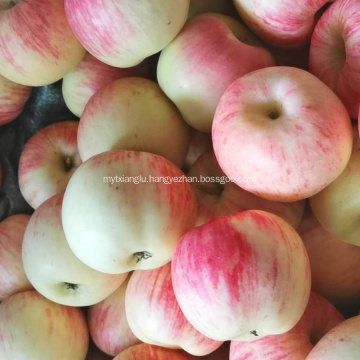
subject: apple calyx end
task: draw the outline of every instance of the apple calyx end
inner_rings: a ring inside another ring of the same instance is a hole
[[[146,251],[141,251],[143,252],[137,252],[133,254],[136,258],[136,263],[138,263],[142,260],[146,260],[152,257],[154,255]]]
[[[258,335],[256,330],[252,330],[254,331],[250,331],[250,334],[255,336],[256,337],[260,336]]]
[[[64,283],[65,285],[67,290],[77,290],[79,286],[79,285],[71,283],[64,282],[66,283]]]

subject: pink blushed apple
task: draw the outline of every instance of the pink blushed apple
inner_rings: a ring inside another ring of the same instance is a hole
[[[0,126],[5,124],[15,119],[20,113],[30,94],[31,88],[23,85],[17,84],[7,79],[0,75]]]
[[[21,155],[19,165],[19,184],[21,192],[27,202],[35,209],[46,200],[55,195],[65,190],[67,183],[75,170],[82,163],[78,152],[77,141],[78,122],[74,121],[66,121],[53,124],[42,129],[30,138],[30,140],[26,143]]]
[[[91,306],[88,310],[88,319],[89,329],[91,337],[99,349],[110,355],[115,356],[124,350],[141,342],[133,333],[129,327],[125,311],[125,294],[130,275],[117,290],[103,301],[95,305]]]
[[[185,121],[195,129],[206,132],[211,132],[211,127],[217,104],[222,94],[231,83],[243,75],[257,69],[275,65],[270,53],[264,49],[254,35],[239,22],[229,17],[218,14],[204,14],[189,21],[184,28],[171,44],[162,51],[158,65],[157,74],[159,85],[166,94],[176,105],[180,111]]]
[[[230,360],[305,360],[306,356],[309,354],[313,347],[326,333],[344,320],[343,316],[340,313],[333,305],[319,295],[312,293],[308,304],[304,314],[296,326],[286,333],[279,335],[265,337],[259,340],[251,342],[243,342],[231,341]]]
[[[0,302],[4,300],[11,295],[15,293],[31,289],[32,287],[25,274],[23,266],[21,253],[22,249],[23,237],[25,230],[30,218],[28,215],[13,215],[4,220],[0,224]]]
[[[5,360],[23,359],[32,360],[62,360],[66,359],[77,360],[84,360],[86,356],[88,348],[89,337],[85,319],[83,314],[80,309],[67,307],[53,303],[43,297],[35,291],[28,291],[13,295],[0,304],[0,359]]]
[[[350,118],[344,106],[335,94],[317,78],[304,70],[288,67],[273,67],[258,70],[244,76],[229,86],[220,100],[213,123],[212,134],[214,150],[220,166],[226,175],[234,180],[242,188],[268,200],[281,201],[295,201],[307,198],[321,191],[341,174],[350,158],[353,139]],[[244,177],[252,177],[254,181],[240,182]]]
[[[180,309],[174,294],[171,277],[171,265],[170,263],[160,268],[147,271],[135,271],[131,277],[126,291],[125,302],[126,314],[130,327],[136,336],[143,342],[168,348],[178,349],[180,348],[193,355],[200,356],[209,354],[217,349],[222,343],[208,339],[194,328],[187,320]]]
[[[309,64],[311,72],[331,88],[336,93],[346,106],[351,117],[355,119],[358,115],[358,111],[360,103],[360,24],[359,20],[360,4],[358,0],[337,0],[331,5],[321,17],[315,28],[311,41],[311,47]]]
[[[220,341],[234,340],[251,341],[270,335],[282,334],[288,331],[299,321],[305,310],[310,294],[310,267],[306,250],[299,236],[291,226],[276,215],[261,211],[246,211],[215,219],[186,233],[179,242],[172,260],[172,279],[175,295],[181,309],[188,321],[199,331],[209,338]]]
[[[52,83],[60,79],[80,62],[85,54],[85,50],[74,36],[66,19],[63,0],[17,0],[13,1],[2,1],[0,8],[0,74],[8,79],[20,84],[32,86],[39,86]]]

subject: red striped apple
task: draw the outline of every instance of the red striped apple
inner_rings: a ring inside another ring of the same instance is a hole
[[[170,261],[176,246],[181,236],[194,226],[196,218],[196,200],[190,185],[186,182],[184,173],[164,157],[144,152],[114,150],[94,156],[77,169],[70,180],[65,193],[62,211],[62,220],[66,237],[71,248],[77,257],[87,265],[99,271],[116,274],[138,269],[147,270],[162,266]]]
[[[35,209],[46,200],[60,192],[64,191],[69,180],[76,168],[82,163],[78,152],[77,141],[78,122],[74,121],[65,121],[50,125],[42,129],[30,138],[23,149],[20,159],[19,166],[19,184],[21,192],[26,201]]]
[[[205,14],[190,20],[173,42],[162,51],[158,64],[157,75],[160,86],[166,94],[176,105],[187,123],[198,130],[210,133],[212,122],[218,102],[225,89],[234,81],[243,75],[257,69],[274,65],[273,58],[268,51],[260,47],[260,43],[250,31],[237,21],[229,17],[218,14]]]
[[[114,292],[126,278],[127,274],[111,275],[98,272],[83,264],[72,252],[66,240],[61,223],[61,209],[63,198],[62,192],[49,199],[37,208],[30,220],[24,235],[22,255],[25,272],[29,280],[38,292],[47,298],[59,304],[71,306],[89,306],[101,301]]]
[[[304,360],[314,346],[326,333],[344,320],[340,312],[330,303],[319,295],[312,293],[305,312],[299,322],[291,330],[284,334],[265,337],[256,341],[248,342],[231,341],[230,360]]]
[[[145,271],[135,271],[131,277],[126,291],[125,302],[126,314],[130,327],[135,335],[143,342],[168,348],[182,349],[191,354],[197,356],[201,356],[209,354],[221,346],[221,342],[215,341],[207,338],[199,332],[187,321],[179,307],[174,294],[171,277],[171,263],[157,269]]]
[[[106,64],[93,57],[91,54],[87,53],[82,61],[78,65],[77,67],[64,76],[62,87],[62,91],[65,102],[70,111],[80,118],[88,101],[98,90],[116,80],[125,77],[146,75],[148,71],[148,64],[144,62],[137,67],[124,69],[113,67]]]
[[[12,1],[2,1],[0,7],[0,74],[10,80],[23,85],[38,86],[49,84],[59,80],[80,62],[85,54],[85,50],[74,36],[66,19],[63,0],[14,0]]]
[[[25,215],[13,215],[0,222],[0,302],[1,302],[11,295],[15,293],[31,289],[32,287],[27,278],[24,271],[21,252],[24,232],[31,216]]]
[[[345,168],[351,154],[352,142],[352,130],[349,116],[343,104],[330,89],[314,76],[303,70],[287,67],[273,67],[258,70],[242,77],[233,83],[225,92],[217,108],[212,130],[214,151],[220,166],[227,176],[233,178],[240,187],[268,200],[281,201],[295,201],[307,198],[319,192],[336,179]],[[240,182],[243,177],[252,177],[254,181]]]
[[[90,2],[78,0],[65,0],[65,11],[70,25],[75,35],[86,49],[94,56],[103,62],[113,66],[126,68],[137,65],[146,58],[161,51],[164,47],[168,45],[181,29],[187,18],[189,7],[189,0],[143,0],[135,2],[131,0],[94,0]]]
[[[78,134],[78,145],[81,158],[84,161],[95,155],[105,151],[117,149],[145,151],[166,157],[177,165],[182,166],[185,160],[188,148],[189,134],[187,126],[181,117],[176,108],[164,94],[156,83],[147,79],[131,77],[117,80],[98,91],[89,101],[81,117]]]
[[[305,205],[305,201],[301,201],[290,203],[273,202],[256,196],[246,191],[227,179],[217,162],[213,151],[211,150],[199,157],[187,174],[196,196],[198,207],[197,225],[201,225],[215,218],[246,210],[264,210],[275,214],[287,221],[291,225],[296,228],[300,223]]]
[[[125,311],[125,293],[128,283],[130,277],[128,277],[120,287],[111,295],[98,304],[91,306],[88,310],[88,320],[90,335],[97,347],[107,354],[115,356],[124,350],[141,342],[132,332],[128,324]]]
[[[351,360],[355,360],[359,358],[360,350],[360,316],[356,316],[341,323],[327,333],[319,342],[310,353],[306,360],[337,360],[342,359]]]
[[[299,321],[305,310],[310,294],[310,267],[306,250],[299,236],[291,226],[276,215],[261,211],[246,211],[215,219],[186,233],[179,242],[172,260],[172,278],[174,291],[180,307],[185,316],[193,326],[207,337],[220,341],[234,340],[249,341],[287,332]]]
[[[346,106],[351,117],[357,119],[360,102],[360,25],[359,21],[360,5],[359,0],[336,0],[326,11],[321,17],[315,28],[311,41],[311,47],[309,64],[311,72],[331,88],[340,98]]]
[[[19,115],[23,108],[30,94],[31,88],[23,85],[17,84],[11,81],[0,75],[0,126],[5,124],[15,119]]]
[[[80,309],[62,306],[54,303],[46,299],[35,291],[28,291],[13,295],[0,304],[0,359],[5,360],[25,359],[28,360],[62,360],[66,359],[77,360],[84,360],[87,354],[89,338],[85,319],[83,314]]]

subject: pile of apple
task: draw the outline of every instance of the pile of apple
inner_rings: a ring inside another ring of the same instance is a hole
[[[0,125],[8,124],[20,114],[33,88],[62,80],[62,93],[67,106],[81,121],[59,121],[38,131],[23,148],[18,167],[18,185],[25,200],[34,210],[33,215],[15,214],[0,222],[0,360],[196,360],[360,360],[360,209],[360,143],[357,125],[360,101],[360,0],[351,0],[61,0],[0,0]]]

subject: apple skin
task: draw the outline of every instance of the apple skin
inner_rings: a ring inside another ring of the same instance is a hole
[[[90,54],[88,52],[78,66],[63,77],[62,91],[66,105],[72,113],[79,117],[81,117],[85,107],[89,100],[99,89],[118,79],[131,76],[141,76],[149,74],[149,65],[145,62],[136,67],[124,69],[113,67],[101,62]]]
[[[117,67],[125,68],[137,65],[146,58],[160,51],[169,44],[182,28],[187,18],[189,7],[189,0],[143,0],[139,3],[132,0],[122,0],[114,2],[113,0],[94,0],[90,2],[85,2],[81,0],[65,0],[65,11],[70,25],[75,35],[86,49],[94,56],[104,63]]]
[[[360,41],[360,24],[358,20],[358,15],[360,11],[360,3],[356,0],[337,0],[331,5],[321,17],[316,26],[312,36],[309,63],[310,71],[332,89],[344,103],[349,113],[352,118],[357,118],[360,101],[360,49],[358,45]]]
[[[307,250],[311,266],[312,284],[312,289],[316,292],[342,308],[351,306],[359,302],[360,296],[360,280],[359,276],[360,270],[360,248],[356,246],[344,242],[334,237],[324,229],[314,216],[311,211],[306,211],[298,230]]]
[[[289,330],[299,321],[305,310],[310,294],[310,267],[306,250],[299,236],[293,228],[278,216],[261,211],[246,211],[215,219],[186,233],[179,242],[172,260],[172,278],[174,291],[180,307],[188,321],[199,331],[209,338],[220,341],[234,340],[251,341],[270,335],[282,334]]]
[[[129,348],[117,355],[113,360],[162,360],[195,360],[195,358],[181,350],[177,350],[169,349],[157,346],[145,344],[140,344]]]
[[[262,38],[268,42],[280,46],[297,46],[304,43],[310,38],[314,27],[316,14],[329,0],[296,1],[292,0],[233,0],[236,8],[240,16],[250,28]]]
[[[210,354],[222,345],[222,343],[207,338],[196,330],[186,319],[180,309],[174,294],[171,277],[171,264],[169,263],[160,268],[146,271],[135,271],[130,278],[125,297],[125,303],[126,315],[130,327],[135,335],[143,342],[168,348],[178,349],[180,348],[193,355],[200,356]]]
[[[33,289],[25,274],[22,261],[21,252],[24,232],[31,216],[28,215],[13,215],[0,222],[0,303],[8,297],[18,292]]]
[[[348,359],[346,360],[354,359],[354,360],[359,358],[360,348],[360,344],[359,340],[360,336],[360,315],[346,320],[335,327],[326,334],[317,344],[305,360],[331,360]]]
[[[50,300],[63,305],[72,306],[89,306],[101,301],[113,293],[125,280],[127,274],[111,275],[98,272],[83,264],[72,252],[68,244],[63,231],[61,219],[61,210],[63,198],[63,194],[61,193],[45,201],[33,214],[25,231],[22,250],[22,255],[25,272],[29,280],[38,292]]]
[[[217,162],[214,152],[211,150],[203,154],[198,159],[186,175],[192,179],[198,179],[198,182],[190,181],[197,199],[198,209],[197,226],[201,225],[217,217],[233,214],[240,211],[251,210],[263,210],[277,215],[282,218],[295,228],[300,224],[305,206],[305,201],[301,201],[290,203],[273,202],[256,196],[244,190],[232,182],[225,181],[226,177]],[[201,177],[209,177],[218,178],[218,182],[209,182],[201,181]]]
[[[141,78],[131,77],[117,80],[98,91],[89,101],[81,117],[78,134],[78,145],[81,158],[84,162],[94,155],[110,150],[119,149],[146,151],[166,157],[177,165],[182,166],[185,160],[188,148],[189,136],[189,130],[176,108],[161,90],[155,82]]]
[[[220,166],[227,176],[234,179],[240,187],[261,197],[275,201],[296,201],[310,197],[323,189],[337,178],[345,168],[351,154],[353,138],[350,118],[343,104],[330,89],[314,76],[304,70],[288,67],[272,67],[258,70],[242,77],[229,86],[220,100],[213,123],[212,134],[214,150]],[[251,182],[237,182],[245,177],[252,178]]]
[[[0,126],[4,125],[10,122],[16,118],[21,112],[25,104],[29,97],[31,91],[30,87],[18,84],[11,81],[0,75]]]
[[[250,31],[237,21],[229,17],[218,14],[203,14],[189,21],[173,42],[162,51],[158,63],[157,74],[159,85],[168,97],[173,101],[180,111],[185,121],[194,128],[201,131],[210,133],[213,119],[217,105],[223,93],[230,84],[240,77],[252,71],[265,67],[274,65],[273,58],[268,51],[260,47],[260,43]]]
[[[141,342],[135,335],[134,335],[129,326],[125,311],[125,294],[130,276],[128,276],[121,286],[112,294],[101,302],[90,307],[87,314],[90,334],[97,347],[107,354],[115,356],[124,350]]]
[[[226,15],[237,15],[234,5],[232,0],[190,0],[190,6],[189,10],[188,17],[189,18],[193,17],[202,13],[220,13]]]
[[[21,193],[27,202],[35,209],[48,199],[57,194],[65,190],[67,184],[70,178],[76,169],[81,163],[77,145],[78,122],[74,121],[65,121],[52,124],[42,129],[30,138],[23,148],[19,163],[19,184]]]
[[[243,342],[231,341],[230,360],[240,360],[244,359],[249,360],[304,360],[316,343],[330,330],[345,319],[338,310],[330,303],[325,299],[313,292],[312,292],[306,309],[304,314],[300,320],[291,330],[284,334],[273,336],[269,336],[253,342]]]
[[[99,271],[116,274],[138,269],[145,270],[153,269],[164,265],[170,261],[176,246],[182,235],[194,226],[196,219],[196,200],[190,185],[185,181],[168,183],[170,179],[184,180],[185,174],[169,161],[160,156],[148,153],[119,150],[114,150],[94,156],[79,167],[70,180],[65,193],[62,210],[62,219],[66,237],[71,248],[77,257],[87,265]],[[106,182],[103,177],[116,177],[126,177],[131,182]],[[163,181],[154,182],[149,176]],[[150,182],[140,181],[140,176]]]
[[[63,0],[23,0],[17,1],[2,2],[8,4],[8,8],[0,7],[0,49],[0,74],[12,81],[23,85],[34,86],[40,86],[49,84],[61,79],[64,75],[78,64],[85,55],[85,51],[73,34],[66,20]],[[18,3],[13,5],[10,3]]]
[[[28,291],[13,295],[0,304],[0,359],[5,360],[23,359],[30,360],[62,360],[66,359],[77,360],[84,360],[87,354],[89,338],[86,322],[83,314],[80,309],[76,308],[66,307],[52,302],[46,299],[35,291]]]

